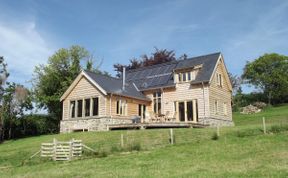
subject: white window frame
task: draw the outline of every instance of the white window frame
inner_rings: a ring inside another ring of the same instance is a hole
[[[118,99],[116,102],[116,114],[122,116],[127,116],[127,109],[128,111],[127,106],[127,101],[123,99]]]

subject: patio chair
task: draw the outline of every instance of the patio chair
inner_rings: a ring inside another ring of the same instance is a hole
[[[158,119],[155,114],[154,112],[150,112],[149,115],[150,113],[150,119],[153,123],[154,122],[158,121]]]

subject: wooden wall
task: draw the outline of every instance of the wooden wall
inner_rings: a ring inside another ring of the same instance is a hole
[[[232,93],[228,85],[229,80],[227,78],[225,67],[222,59],[221,59],[218,64],[216,71],[212,79],[209,89],[210,97],[209,96],[210,104],[210,113],[211,117],[216,118],[223,119],[227,119],[231,120],[232,118],[232,109],[231,105]],[[217,83],[217,78],[216,74],[219,73],[222,75],[223,83],[222,87],[218,86]],[[224,114],[224,111],[223,104],[225,101],[227,104],[227,115]],[[218,113],[216,113],[215,106],[215,104],[214,104],[217,99],[218,103]]]
[[[82,77],[63,102],[63,120],[69,119],[69,113],[70,101],[73,100],[81,99],[85,98],[98,97],[99,99],[99,116],[105,116],[106,114],[106,99],[104,95],[92,84],[84,77]]]

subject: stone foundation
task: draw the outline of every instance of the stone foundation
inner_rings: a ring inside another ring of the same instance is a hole
[[[114,124],[119,124],[132,123],[132,120],[128,119],[115,119],[108,117],[103,117],[101,118],[82,119],[80,119],[62,120],[60,123],[60,133],[69,133],[75,131],[107,131],[108,129],[107,125]]]
[[[220,119],[214,118],[199,118],[198,121],[198,123],[205,124],[205,125],[209,125],[209,127],[226,126],[234,126],[234,122],[231,120]]]

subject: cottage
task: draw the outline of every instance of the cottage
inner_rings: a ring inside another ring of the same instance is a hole
[[[102,75],[87,71],[82,71],[73,82],[60,99],[63,104],[63,114],[60,127],[60,132],[68,132],[82,130],[92,131],[103,130],[107,130],[112,124],[128,124],[133,122],[138,117],[140,123],[197,123],[212,126],[220,125],[223,126],[233,126],[232,120],[231,97],[232,88],[221,52],[207,55],[195,57],[184,60],[174,61],[137,69],[124,71],[121,79]]]

